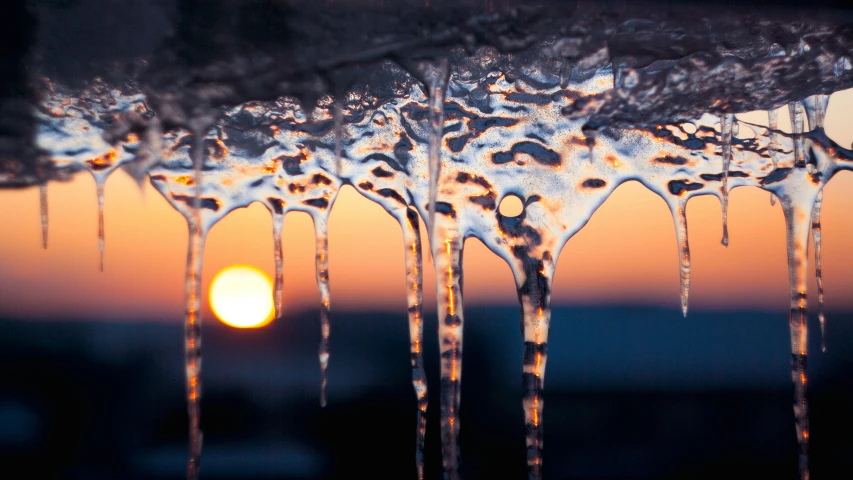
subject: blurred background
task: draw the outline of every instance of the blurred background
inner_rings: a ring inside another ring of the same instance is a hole
[[[631,183],[619,187],[561,254],[553,295],[554,308],[545,401],[545,475],[549,478],[701,479],[722,477],[796,478],[796,447],[789,366],[788,303],[784,224],[780,206],[771,207],[767,191],[736,188],[731,195],[729,217],[730,247],[721,247],[720,202],[707,196],[691,200],[688,210],[693,271],[689,317],[680,316],[678,261],[673,224],[663,201],[640,185]],[[182,332],[186,223],[149,185],[140,189],[121,172],[106,183],[106,272],[98,272],[97,221],[94,181],[86,175],[48,186],[50,247],[42,249],[37,188],[0,192],[0,465],[22,468],[35,478],[88,479],[176,479],[185,476],[186,436]],[[234,329],[219,322],[205,307],[202,424],[204,432],[203,479],[329,479],[371,474],[373,478],[414,478],[415,400],[410,379],[402,242],[398,224],[380,208],[345,186],[329,219],[332,319],[329,407],[319,409],[318,308],[310,218],[299,213],[285,219],[285,315],[260,329]],[[466,478],[524,478],[525,458],[521,386],[522,346],[515,289],[508,267],[474,239],[465,245],[465,349],[461,441]],[[822,223],[829,351],[822,354],[815,312],[810,341],[811,455],[814,478],[834,478],[851,469],[853,338],[853,257],[848,246],[853,242],[853,173],[843,171],[825,189]],[[231,265],[251,265],[273,274],[272,226],[267,210],[257,204],[235,212],[211,230],[205,254],[204,291],[216,273]],[[427,477],[440,478],[436,319],[429,307],[426,316],[426,363],[431,391],[427,439]],[[828,133],[843,146],[851,145],[853,91],[835,93],[828,111]],[[433,307],[436,281],[427,256],[424,302]],[[741,117],[759,123],[761,114]]]

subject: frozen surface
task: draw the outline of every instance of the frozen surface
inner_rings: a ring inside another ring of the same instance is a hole
[[[456,47],[459,26],[441,24],[419,43],[386,44],[338,59],[321,68],[335,96],[294,81],[299,62],[284,70],[261,50],[255,57],[212,56],[207,64],[185,63],[167,56],[160,68],[119,82],[97,78],[75,88],[45,78],[44,97],[37,110],[36,147],[52,160],[56,172],[86,169],[96,178],[101,211],[103,184],[109,174],[121,167],[140,181],[147,179],[189,223],[186,293],[186,361],[190,432],[189,479],[198,477],[201,446],[199,403],[201,392],[200,281],[204,240],[211,227],[232,211],[260,201],[272,214],[276,249],[276,312],[281,312],[283,219],[291,210],[309,213],[315,223],[317,284],[321,294],[321,404],[325,404],[326,371],[330,361],[331,302],[326,223],[341,185],[350,184],[400,222],[404,237],[413,383],[418,402],[416,426],[416,472],[423,479],[426,389],[423,358],[421,218],[425,222],[436,271],[439,323],[442,461],[446,479],[461,477],[459,444],[464,318],[462,258],[464,239],[475,236],[511,267],[521,307],[524,350],[522,379],[529,478],[540,479],[543,459],[542,427],[552,282],[561,249],[622,182],[638,181],[665,201],[671,212],[678,245],[682,312],[687,316],[691,263],[685,211],[692,196],[713,195],[722,201],[723,244],[730,242],[727,221],[729,191],[742,186],[760,187],[781,203],[786,218],[790,295],[791,368],[801,479],[808,479],[807,336],[806,308],[809,235],[814,237],[820,306],[824,299],[819,257],[821,189],[840,170],[853,169],[853,152],[831,141],[822,127],[830,92],[852,85],[849,32],[832,23],[796,24],[734,20],[699,25],[692,41],[684,26],[631,19],[598,27],[591,20],[575,17],[557,35],[543,40],[523,33],[538,24],[517,10],[516,27]],[[757,109],[768,110],[769,128],[737,120],[734,114]],[[517,196],[525,206],[519,216],[505,217],[497,208],[506,196]],[[788,105],[793,133],[778,131],[775,108]],[[502,16],[473,18],[465,28],[501,25]],[[334,69],[369,60],[371,67]],[[99,239],[104,250],[104,225],[100,221]]]

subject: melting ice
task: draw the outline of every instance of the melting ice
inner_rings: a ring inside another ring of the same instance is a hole
[[[273,217],[276,316],[281,314],[284,218],[289,211],[311,214],[316,234],[316,279],[320,293],[320,404],[326,405],[326,371],[330,368],[331,296],[327,221],[341,185],[350,184],[365,197],[381,205],[401,226],[405,259],[412,379],[417,401],[415,428],[415,475],[423,479],[427,389],[423,351],[423,292],[421,222],[425,222],[435,266],[439,325],[441,439],[444,478],[457,479],[461,475],[459,439],[464,342],[464,305],[461,286],[464,239],[475,236],[511,267],[522,309],[522,391],[529,479],[541,478],[544,453],[542,432],[552,283],[561,249],[621,183],[636,180],[661,197],[670,209],[677,239],[682,312],[687,315],[690,284],[690,254],[686,216],[689,199],[712,194],[723,202],[723,245],[728,244],[727,218],[729,191],[745,185],[764,189],[782,204],[786,222],[790,293],[791,366],[796,433],[800,448],[800,478],[808,478],[807,338],[806,305],[807,248],[810,234],[814,237],[821,326],[823,332],[823,286],[820,271],[820,212],[823,187],[838,170],[853,169],[853,153],[829,140],[822,127],[829,96],[817,95],[788,102],[794,134],[779,132],[775,110],[768,110],[769,128],[735,120],[736,110],[650,124],[590,125],[591,119],[606,109],[608,98],[630,97],[638,72],[602,62],[552,65],[542,60],[508,69],[493,50],[481,49],[463,62],[446,57],[424,64],[417,73],[423,84],[389,61],[382,66],[394,80],[393,95],[375,96],[367,85],[334,98],[326,97],[308,111],[293,98],[249,102],[208,112],[203,120],[163,123],[134,83],[117,86],[95,81],[79,91],[48,83],[48,94],[40,108],[38,142],[60,168],[89,170],[98,186],[100,252],[104,251],[103,186],[108,176],[120,167],[141,180],[145,175],[170,204],[186,218],[190,232],[187,258],[185,343],[190,450],[188,478],[198,478],[201,455],[201,259],[207,232],[230,212],[260,201]],[[497,207],[507,195],[522,198],[524,209],[517,217],[502,216]],[[47,189],[41,188],[43,239],[47,246]],[[753,138],[739,138],[736,131],[752,129]],[[476,75],[464,66],[479,65]],[[839,62],[843,74],[850,63]]]

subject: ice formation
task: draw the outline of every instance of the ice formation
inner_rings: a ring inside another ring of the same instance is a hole
[[[824,326],[820,247],[821,190],[837,171],[853,168],[853,152],[836,144],[824,133],[823,120],[830,92],[851,85],[849,38],[833,43],[835,29],[803,28],[789,53],[778,43],[763,45],[753,53],[717,46],[716,57],[683,53],[679,60],[639,61],[641,51],[617,58],[609,49],[633,38],[646,38],[654,28],[641,20],[627,20],[610,31],[609,44],[582,30],[535,42],[498,35],[496,45],[464,44],[464,49],[436,34],[426,43],[445,47],[422,57],[395,57],[408,43],[380,46],[358,58],[327,62],[326,69],[372,60],[372,72],[357,71],[348,87],[320,97],[318,103],[294,96],[274,94],[252,98],[259,84],[228,84],[215,69],[207,72],[213,80],[177,86],[158,77],[148,87],[132,79],[120,84],[97,78],[76,89],[45,80],[45,96],[38,106],[37,147],[53,160],[56,170],[86,169],[95,177],[99,196],[99,243],[104,252],[103,183],[120,166],[141,181],[145,176],[189,224],[186,284],[186,365],[190,434],[189,478],[198,478],[202,439],[200,427],[201,370],[200,283],[205,238],[211,227],[232,211],[260,201],[273,216],[276,315],[281,315],[284,214],[296,210],[310,214],[315,226],[317,283],[321,294],[321,404],[325,406],[331,307],[326,223],[340,187],[348,183],[399,221],[404,241],[413,386],[417,397],[416,472],[423,479],[427,399],[423,355],[421,218],[425,221],[436,273],[439,324],[442,463],[446,479],[461,477],[459,442],[464,320],[462,256],[465,238],[476,237],[512,268],[522,312],[522,386],[529,479],[542,478],[544,382],[551,311],[551,286],[561,249],[622,182],[638,181],[665,200],[673,218],[678,247],[682,312],[687,315],[691,264],[685,211],[692,196],[715,195],[723,203],[723,245],[729,244],[727,221],[729,191],[742,185],[762,188],[781,203],[786,219],[790,293],[791,368],[801,478],[808,479],[807,338],[806,305],[807,249],[810,232],[814,238],[821,330]],[[733,114],[757,108],[768,110],[769,128],[737,120]],[[502,215],[497,207],[506,196],[519,196],[525,208],[516,218]],[[778,130],[775,107],[789,107],[793,134]],[[47,199],[42,185],[42,222],[47,245]],[[743,83],[766,94],[742,96]],[[246,75],[260,75],[253,65],[242,65]],[[752,129],[751,139],[735,133]],[[470,29],[490,25],[488,18]]]

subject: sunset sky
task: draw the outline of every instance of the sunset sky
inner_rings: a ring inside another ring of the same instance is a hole
[[[94,180],[84,172],[65,183],[51,183],[48,187],[50,219],[48,250],[42,250],[38,189],[0,190],[0,313],[1,317],[180,321],[183,314],[183,288],[187,235],[186,221],[148,184],[141,191],[127,175],[118,171],[106,185],[106,242],[105,273],[98,272],[97,216]],[[673,224],[663,200],[633,181],[618,188],[580,233],[569,241],[559,260],[553,296],[554,304],[653,304],[678,308],[678,261]],[[737,188],[731,193],[729,219],[730,247],[721,247],[721,213],[718,199],[706,196],[690,200],[688,211],[692,268],[691,309],[786,309],[788,304],[784,224],[780,206],[770,207],[769,193],[753,188]],[[330,216],[330,270],[333,311],[374,310],[405,312],[403,246],[399,225],[379,206],[361,197],[353,188],[343,188]],[[853,309],[853,252],[853,224],[848,219],[853,208],[853,172],[842,172],[826,187],[823,211],[823,258],[828,310]],[[256,204],[232,213],[210,231],[205,253],[204,286],[205,297],[212,277],[224,268],[236,264],[253,265],[273,275],[272,223],[267,209]],[[310,217],[294,212],[285,218],[285,316],[320,304],[314,274],[314,243]],[[465,301],[467,305],[512,304],[517,296],[508,267],[475,239],[469,240],[465,252]],[[848,148],[853,140],[853,90],[836,94],[830,104],[827,121],[829,136]],[[425,257],[425,304],[434,310],[435,287],[430,258]],[[780,127],[784,129],[787,115],[780,115]],[[815,290],[813,280],[809,285],[811,299]]]

